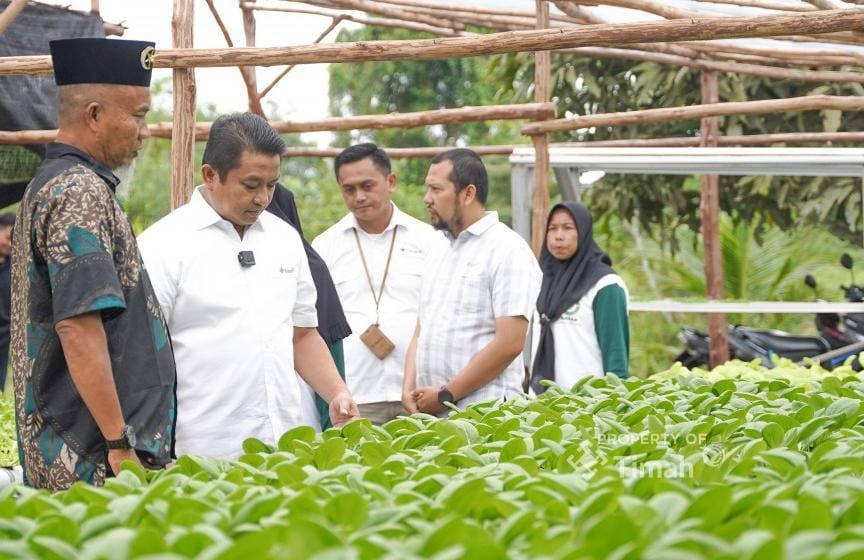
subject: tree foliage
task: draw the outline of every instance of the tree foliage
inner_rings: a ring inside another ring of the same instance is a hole
[[[330,66],[330,98],[331,114],[338,116],[419,111],[495,104],[499,102],[498,84],[487,77],[494,57],[476,57],[426,61],[397,61],[365,62]],[[518,121],[491,121],[400,129],[338,133],[334,146],[343,146],[362,141],[371,141],[387,147],[469,146],[473,144],[503,144],[525,141],[520,134]],[[509,163],[505,157],[484,158],[490,177],[489,207],[499,210],[505,220],[510,217]],[[342,30],[337,41],[357,41],[430,38],[412,31],[366,27],[355,30]],[[394,160],[394,169],[401,183],[407,185],[423,185],[429,162],[423,159]]]
[[[556,53],[552,58],[552,91],[561,115],[584,115],[663,107],[686,106],[700,103],[700,78],[698,70],[656,64],[604,59],[592,59]],[[775,224],[788,228],[804,223],[823,222],[839,235],[852,239],[861,228],[861,193],[854,178],[748,177],[721,176],[721,209],[738,221],[756,224],[759,233],[765,225]],[[683,225],[695,230],[699,227],[700,188],[685,176],[629,175],[609,175],[594,188],[590,195],[591,208],[599,213],[614,213],[628,219],[637,216],[645,229],[664,235]],[[752,116],[733,116],[720,119],[720,131],[725,135],[818,131],[862,130],[864,117],[858,112],[806,111]],[[719,76],[720,101],[739,101],[786,98],[814,94],[863,95],[864,89],[860,84],[815,84],[788,80],[779,80],[734,74]],[[698,136],[699,120],[633,126],[600,128],[553,134],[552,140],[557,142],[687,136]],[[492,58],[491,79],[502,86],[501,96],[510,102],[526,102],[533,97],[533,56],[529,52]]]

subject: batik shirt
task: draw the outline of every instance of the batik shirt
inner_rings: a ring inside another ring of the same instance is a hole
[[[175,365],[165,323],[140,256],[132,229],[115,196],[116,177],[88,155],[68,145],[53,143],[47,147],[46,158],[24,194],[14,229],[11,348],[20,458],[28,485],[55,490],[63,489],[80,480],[101,485],[106,475],[106,441],[72,381],[56,330],[57,322],[91,312],[101,313],[114,379],[125,422],[135,429],[137,436],[136,450],[146,466],[165,465],[172,456],[175,413]]]

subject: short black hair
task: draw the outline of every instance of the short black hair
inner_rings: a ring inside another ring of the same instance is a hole
[[[250,112],[227,114],[219,117],[212,123],[202,159],[202,164],[208,164],[216,170],[221,181],[225,180],[230,171],[240,166],[240,161],[244,151],[267,155],[282,155],[286,147],[284,142],[275,130],[263,117]]]
[[[477,153],[467,148],[457,148],[440,153],[432,158],[431,164],[436,164],[445,161],[451,161],[453,168],[448,179],[454,183],[456,192],[460,192],[466,187],[471,184],[475,185],[477,197],[484,206],[488,196],[488,176],[485,166]]]
[[[16,214],[11,212],[7,212],[0,214],[0,228],[9,227],[14,227],[16,219]]]
[[[370,158],[377,169],[382,172],[385,176],[391,174],[391,162],[385,151],[373,143],[362,143],[347,147],[335,158],[334,165],[334,172],[338,180],[340,167],[343,165],[356,162],[366,158]]]

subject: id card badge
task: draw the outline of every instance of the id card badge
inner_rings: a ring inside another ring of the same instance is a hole
[[[395,348],[395,346],[386,335],[382,332],[377,324],[372,324],[360,335],[360,339],[370,350],[375,356],[382,360],[388,356]]]

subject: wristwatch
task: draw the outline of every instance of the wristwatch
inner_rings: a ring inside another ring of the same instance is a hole
[[[125,425],[121,431],[120,438],[115,440],[106,440],[105,443],[108,449],[122,449],[124,450],[133,449],[137,440],[134,428],[129,425]]]
[[[446,385],[442,385],[438,391],[437,400],[439,404],[450,403],[455,404],[455,400],[452,394]]]

